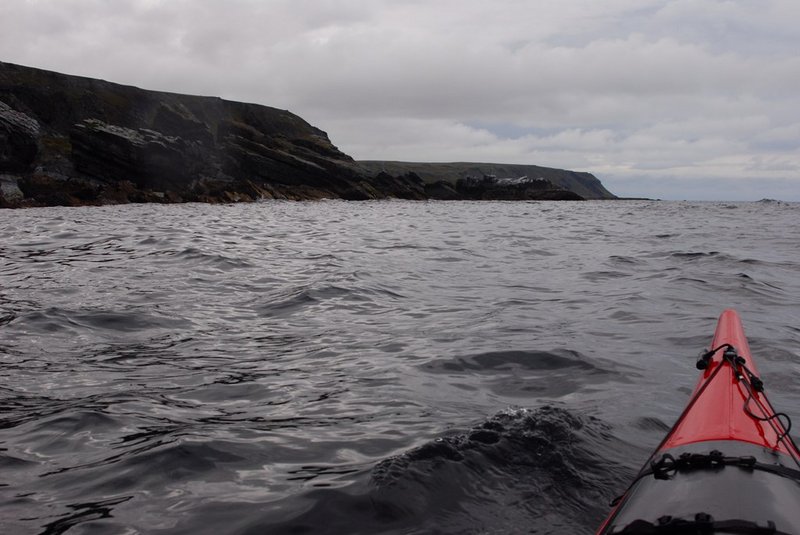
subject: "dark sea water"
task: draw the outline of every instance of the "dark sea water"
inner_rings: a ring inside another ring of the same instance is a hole
[[[332,202],[231,205],[140,205],[0,211],[0,532],[6,534],[513,533],[590,534],[678,415],[696,381],[695,356],[709,342],[719,313],[726,307],[738,308],[773,405],[800,419],[800,205],[779,203],[584,202],[586,203]]]

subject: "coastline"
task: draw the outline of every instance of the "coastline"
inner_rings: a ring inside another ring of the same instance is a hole
[[[613,197],[592,174],[559,169],[501,164],[440,164],[389,162],[358,162],[334,146],[327,133],[287,110],[209,97],[160,92],[0,62],[0,207],[71,206],[148,202],[157,203],[205,202],[216,203],[251,202],[263,199],[313,200],[325,198],[360,200],[393,198],[411,200],[577,200]],[[493,170],[502,171],[499,179]]]

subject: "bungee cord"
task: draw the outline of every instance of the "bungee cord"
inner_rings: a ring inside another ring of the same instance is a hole
[[[670,438],[670,434],[664,437],[652,456],[625,491],[611,502],[610,506],[616,506],[625,498],[636,483],[645,477],[652,475],[657,479],[667,479],[678,471],[708,468],[720,468],[727,465],[738,466],[742,468],[763,470],[800,481],[800,460],[797,447],[789,433],[792,426],[791,418],[785,412],[777,412],[759,398],[758,393],[764,392],[764,382],[746,366],[746,360],[740,356],[733,345],[726,343],[715,348],[702,352],[696,363],[697,369],[704,370],[708,368],[715,354],[724,349],[722,359],[692,397],[678,419],[679,423],[689,413],[698,400],[720,372],[726,362],[731,366],[736,378],[748,393],[743,406],[744,412],[753,419],[767,423],[776,435],[776,448],[780,442],[787,441],[786,450],[799,470],[795,470],[778,465],[770,465],[758,462],[752,457],[726,457],[720,452],[715,450],[708,454],[693,454],[685,453],[677,458],[668,453],[663,453],[658,461],[656,455]],[[763,416],[753,413],[749,406],[754,401]]]

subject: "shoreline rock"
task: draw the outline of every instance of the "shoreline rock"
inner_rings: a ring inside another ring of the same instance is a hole
[[[332,144],[326,133],[286,110],[207,97],[153,91],[0,62],[0,208],[63,205],[69,206],[148,202],[248,202],[261,199],[310,200],[328,198],[355,200],[394,198],[414,200],[497,199],[582,199],[580,195],[547,180],[523,184],[507,184],[482,177],[476,182],[429,181],[410,169],[397,172],[376,171],[353,160]]]

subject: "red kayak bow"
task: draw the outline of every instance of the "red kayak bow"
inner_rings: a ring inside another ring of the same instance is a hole
[[[710,350],[703,353],[696,364],[702,373],[685,410],[625,493],[615,501],[614,509],[596,533],[633,535],[710,533],[777,534],[800,533],[800,453],[788,433],[791,423],[787,415],[775,411],[764,394],[764,385],[757,373],[739,316],[734,310],[725,310],[719,319]]]

